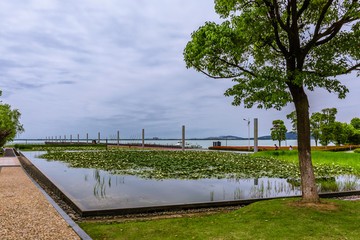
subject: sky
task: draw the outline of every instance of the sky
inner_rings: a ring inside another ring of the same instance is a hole
[[[85,138],[87,132],[90,138],[96,138],[99,131],[102,138],[113,138],[120,131],[120,138],[139,138],[143,128],[147,138],[181,138],[181,126],[186,125],[186,138],[232,135],[244,137],[248,136],[247,118],[251,120],[251,137],[254,117],[259,119],[259,136],[270,134],[271,122],[276,119],[283,119],[290,131],[291,125],[285,116],[295,109],[291,103],[280,111],[231,106],[232,98],[224,96],[224,92],[234,84],[229,80],[211,79],[192,69],[186,69],[183,57],[183,49],[191,38],[191,34],[207,21],[221,22],[214,10],[213,1],[209,0],[100,0],[13,0],[0,2],[0,87],[2,91],[1,102],[9,104],[21,112],[21,122],[26,130],[17,138],[40,138],[70,135]],[[334,107],[338,109],[337,120],[349,123],[352,118],[360,116],[360,78],[353,74],[342,77],[343,82],[350,90],[345,100],[341,100],[335,95],[320,89],[308,93],[310,102],[310,112],[319,112],[322,108]]]

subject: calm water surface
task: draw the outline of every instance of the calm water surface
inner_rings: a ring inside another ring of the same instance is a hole
[[[207,202],[229,200],[235,200],[255,198],[263,198],[280,196],[301,195],[300,187],[288,183],[286,179],[270,178],[248,179],[211,179],[189,180],[150,180],[128,175],[113,175],[101,170],[94,169],[72,168],[67,167],[66,163],[55,161],[49,161],[35,157],[45,152],[24,152],[23,154],[69,197],[80,207],[84,210],[92,210],[113,209],[167,205],[178,204]],[[349,176],[344,176],[335,180],[344,182],[351,181],[355,181],[358,189],[360,182],[357,178]]]

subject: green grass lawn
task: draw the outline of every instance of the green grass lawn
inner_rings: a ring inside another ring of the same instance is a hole
[[[339,152],[314,151],[312,152],[312,160],[314,165],[323,164],[329,165],[336,164],[340,166],[347,167],[351,167],[360,173],[360,154],[353,153]],[[253,156],[271,157],[290,162],[298,162],[298,151],[264,151],[253,154],[255,155]]]
[[[322,200],[323,204],[319,206],[303,206],[291,205],[288,203],[295,203],[300,199],[280,199],[276,200],[258,202],[229,213],[216,214],[208,216],[188,217],[169,219],[120,223],[116,222],[85,222],[78,224],[94,239],[359,239],[360,233],[360,202],[337,200]]]

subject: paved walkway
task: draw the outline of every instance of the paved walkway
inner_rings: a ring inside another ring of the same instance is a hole
[[[17,157],[0,157],[0,239],[80,239],[80,238],[37,187],[27,175],[21,167]]]

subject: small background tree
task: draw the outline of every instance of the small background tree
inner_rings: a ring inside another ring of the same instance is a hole
[[[287,129],[282,120],[275,120],[272,122],[273,126],[271,129],[271,136],[272,140],[280,142],[279,143],[279,148],[281,148],[281,141],[285,141],[286,139],[286,137]]]
[[[350,123],[355,129],[360,130],[360,118],[355,117],[355,118],[352,119]]]
[[[290,113],[291,114],[286,115],[287,119],[289,119],[291,121],[292,127],[292,131],[290,132],[298,134],[297,133],[297,120],[296,111],[294,111]]]
[[[318,141],[321,135],[321,113],[315,112],[317,113],[312,113],[312,114],[310,118],[310,128],[311,134],[313,137],[315,141],[316,146],[318,146]]]

